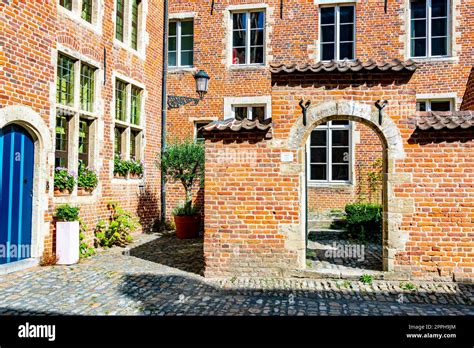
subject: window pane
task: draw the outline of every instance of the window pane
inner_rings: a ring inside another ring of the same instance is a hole
[[[175,22],[169,22],[169,31],[168,35],[171,36],[175,36],[177,35],[176,30],[177,23]]]
[[[326,165],[311,165],[310,176],[310,180],[327,180]]]
[[[339,13],[340,19],[340,23],[352,23],[354,20],[354,6],[341,6],[339,9],[340,15]]]
[[[116,109],[116,119],[123,121],[125,121],[125,115],[126,103],[125,105],[126,97],[126,85],[124,82],[117,80],[116,83],[116,97],[115,101]]]
[[[335,8],[333,7],[322,7],[320,12],[321,18],[321,24],[334,24],[335,22]]]
[[[72,0],[60,0],[59,2],[61,6],[69,10],[72,10]]]
[[[340,28],[340,41],[354,41],[354,28],[353,24],[347,24],[345,25],[341,25]]]
[[[176,64],[176,52],[169,52],[168,57],[168,65],[171,66],[176,66],[177,62]]]
[[[57,102],[64,105],[73,106],[74,102],[74,60],[60,54],[58,57],[57,78]]]
[[[411,31],[411,36],[412,38],[421,37],[426,37],[426,25],[427,21],[425,20],[412,20]]]
[[[311,163],[326,163],[327,159],[327,148],[325,147],[321,147],[323,148],[311,148],[311,152],[310,150],[311,156]]]
[[[140,89],[136,87],[132,86],[131,91],[131,121],[129,121],[133,124],[138,125],[140,124],[141,100],[141,89]]]
[[[200,129],[210,123],[207,122],[199,122],[195,124],[196,133],[196,142],[204,142],[205,140],[202,129]]]
[[[447,38],[435,38],[431,41],[432,43],[431,54],[434,56],[442,55],[446,55],[447,53]]]
[[[353,45],[355,44],[351,43],[341,43],[340,46],[340,59],[352,59],[354,58]]]
[[[411,46],[412,56],[417,57],[427,56],[426,55],[426,39],[412,39],[411,42]]]
[[[115,155],[122,156],[122,137],[123,129],[118,128],[116,127],[114,131],[114,151]]]
[[[182,22],[181,23],[181,35],[193,35],[193,21],[184,21]]]
[[[450,111],[451,107],[451,105],[450,101],[431,101],[431,111]]]
[[[431,35],[434,36],[446,36],[447,34],[447,18],[441,18],[439,19],[433,19],[432,22],[432,30]]]
[[[333,165],[332,168],[332,180],[342,180],[346,181],[349,180],[349,166],[347,165]]]
[[[258,120],[261,122],[263,122],[265,118],[265,107],[252,107],[252,116],[253,120]]]
[[[138,131],[131,131],[130,136],[130,158],[133,159],[138,159],[138,154],[139,154],[137,146],[139,138],[140,132]]]
[[[246,23],[246,13],[234,13],[233,16],[233,29],[245,29],[247,28]]]
[[[131,46],[134,50],[138,49],[138,22],[139,18],[138,14],[139,6],[141,1],[139,0],[132,0],[132,23],[131,42]]]
[[[426,102],[422,101],[423,102],[418,102],[416,103],[416,107],[417,111],[426,111]]]
[[[330,25],[328,26],[322,26],[321,29],[322,38],[322,42],[334,42],[335,40],[335,26]]]
[[[124,23],[124,0],[117,0],[116,7],[116,39],[123,41]]]
[[[233,50],[233,64],[245,64],[246,62],[245,60],[246,56],[245,51],[245,47],[234,47]]]
[[[447,0],[432,0],[432,12],[431,16],[432,18],[437,17],[447,16]]]
[[[90,125],[90,121],[81,119],[79,122],[79,146],[78,150],[79,156],[79,160],[86,166],[90,165],[89,164],[88,160],[89,154],[89,143]]]
[[[181,55],[181,65],[184,66],[189,66],[193,65],[193,51],[189,51],[185,52],[182,52]]]
[[[55,147],[55,167],[67,167],[68,163],[68,119],[63,116],[57,116],[56,119],[55,138],[56,142]]]
[[[416,0],[411,2],[411,18],[426,18],[426,0]]]
[[[332,163],[345,163],[349,162],[349,148],[332,148]]]
[[[335,45],[333,44],[322,44],[322,60],[331,60],[335,59],[335,51],[334,53]]]
[[[171,51],[176,51],[177,47],[176,43],[177,41],[176,37],[169,37],[168,44],[168,50]]]
[[[326,130],[314,130],[313,132],[312,130],[310,144],[312,146],[326,146]]]
[[[94,95],[94,73],[95,69],[85,64],[81,64],[81,88],[80,92],[81,106],[81,110],[91,112],[93,111]]]
[[[259,45],[263,45],[264,37],[264,31],[261,29],[257,29],[259,30],[251,30],[251,36],[250,41],[251,39],[250,45],[254,46]]]
[[[237,120],[243,120],[247,118],[248,117],[247,108],[248,107],[234,107],[234,112],[236,121]]]
[[[258,28],[263,29],[264,27],[264,12],[251,12],[250,15],[250,22],[251,29]]]
[[[245,31],[234,31],[233,34],[233,46],[236,47],[242,47],[246,45],[245,38],[246,38]]]
[[[186,37],[182,37],[181,40],[181,49],[184,50],[193,50],[193,38],[192,36],[188,36]]]
[[[92,0],[82,0],[82,6],[81,17],[85,20],[90,23],[92,22]]]
[[[349,142],[349,131],[347,130],[332,130],[332,145],[335,146],[348,146]]]
[[[263,63],[263,47],[251,47],[250,52],[250,62],[251,64],[256,63]]]

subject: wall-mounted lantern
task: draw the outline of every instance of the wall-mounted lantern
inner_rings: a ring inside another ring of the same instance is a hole
[[[204,96],[208,91],[209,82],[210,78],[208,74],[203,70],[199,70],[194,76],[196,84],[196,91],[200,98],[196,98],[181,96],[175,96],[169,95],[167,101],[168,109],[178,108],[189,103],[194,103],[196,106],[204,97]]]

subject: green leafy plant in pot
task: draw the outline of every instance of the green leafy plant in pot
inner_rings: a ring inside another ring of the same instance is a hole
[[[177,237],[182,239],[187,238],[194,238],[199,235],[200,219],[199,208],[192,204],[192,189],[195,182],[203,180],[204,170],[204,146],[189,140],[184,140],[186,141],[171,143],[165,150],[162,155],[160,166],[163,174],[167,180],[178,181],[182,183],[185,191],[185,200],[184,204],[178,205],[172,212],[175,221]]]

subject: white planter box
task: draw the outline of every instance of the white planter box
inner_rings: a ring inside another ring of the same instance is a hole
[[[71,222],[56,222],[56,254],[58,258],[57,264],[64,265],[69,265],[77,263],[79,260],[79,221],[75,221]]]

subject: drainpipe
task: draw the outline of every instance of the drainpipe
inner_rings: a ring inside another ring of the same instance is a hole
[[[164,21],[163,44],[163,52],[162,85],[162,100],[161,123],[161,158],[163,155],[164,151],[166,147],[166,128],[167,94],[167,79],[168,49],[168,0],[164,0]],[[166,218],[166,197],[165,178],[161,172],[161,222],[164,223]]]

